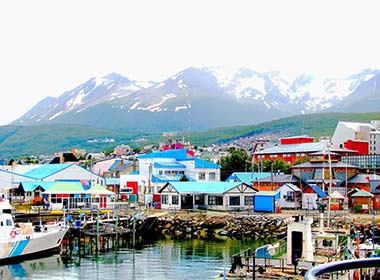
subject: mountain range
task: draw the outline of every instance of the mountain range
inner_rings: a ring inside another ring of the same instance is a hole
[[[162,81],[134,81],[115,73],[99,78],[93,78],[71,90],[64,93],[57,97],[47,97],[10,124],[24,126],[37,125],[64,124],[87,125],[102,128],[140,132],[199,131],[229,126],[256,124],[282,118],[305,114],[327,112],[350,112],[363,113],[380,111],[380,71],[367,69],[344,78],[319,78],[309,74],[289,75],[278,72],[259,72],[246,68],[214,67],[188,68]]]

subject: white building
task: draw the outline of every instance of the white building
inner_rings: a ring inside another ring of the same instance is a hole
[[[376,120],[369,123],[351,122],[339,121],[332,137],[332,143],[333,147],[344,147],[344,143],[348,140],[365,141],[369,143],[369,154],[380,154],[380,121]]]
[[[134,175],[130,175],[120,176],[120,185],[123,186],[127,182],[134,179],[139,182],[139,201],[145,201],[141,196],[148,194],[157,194],[159,189],[168,182],[180,181],[183,176],[186,176],[188,181],[206,182],[213,181],[220,181],[220,165],[216,164],[212,162],[194,157],[194,155],[189,149],[174,149],[141,155],[137,157],[138,163],[138,176]]]

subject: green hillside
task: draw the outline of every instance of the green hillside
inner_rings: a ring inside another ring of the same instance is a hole
[[[109,150],[120,144],[124,144],[129,145],[134,148],[149,144],[156,144],[160,141],[164,141],[159,133],[152,133],[147,129],[138,132],[125,129],[121,129],[117,130],[96,128],[91,126],[55,124],[53,125],[29,126],[0,126],[0,158],[6,159],[32,155],[51,154],[58,151],[67,151],[73,148],[82,148],[89,152],[96,152]],[[317,138],[320,136],[332,136],[338,121],[351,121],[368,122],[375,119],[380,120],[380,113],[353,114],[347,113],[327,113],[323,114],[317,114],[301,115],[277,120],[256,125],[227,127],[204,131],[191,132],[191,143],[198,146],[209,145],[215,143],[227,142],[234,139],[248,136],[259,137],[264,135],[272,138],[273,142],[277,141],[279,137],[299,135],[305,134]],[[103,140],[113,138],[115,142],[107,142]]]

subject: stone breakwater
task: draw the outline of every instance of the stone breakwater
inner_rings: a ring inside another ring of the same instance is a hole
[[[181,239],[185,238],[216,239],[224,239],[231,238],[242,239],[263,240],[280,239],[286,237],[287,223],[288,220],[282,217],[277,217],[262,215],[221,215],[199,214],[191,214],[185,215],[176,214],[163,216],[158,218],[158,231],[164,235],[174,238]]]

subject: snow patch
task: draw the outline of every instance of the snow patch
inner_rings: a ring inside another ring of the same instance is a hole
[[[165,85],[165,83],[161,82],[163,83],[158,84],[155,88],[159,88]]]
[[[59,111],[59,112],[50,117],[48,120],[53,120],[54,119],[63,113],[63,111]]]
[[[178,106],[180,107],[176,107],[174,111],[175,112],[182,110],[185,110],[189,107],[185,106]]]

